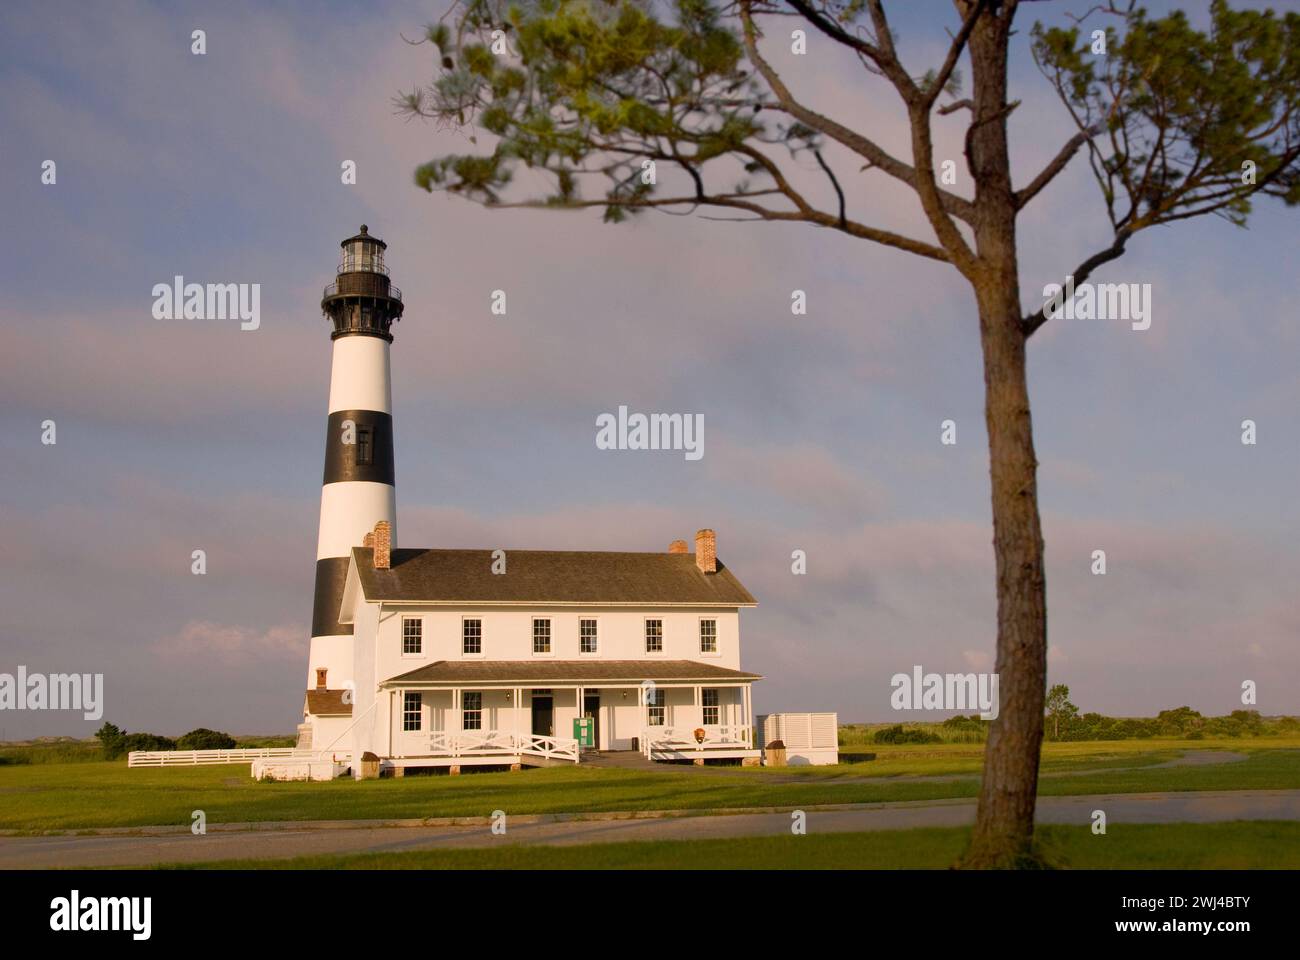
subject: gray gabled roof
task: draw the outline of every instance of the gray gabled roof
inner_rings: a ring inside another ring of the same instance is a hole
[[[705,574],[698,569],[692,553],[505,550],[506,573],[492,573],[494,561],[492,550],[402,549],[392,551],[390,569],[375,570],[372,548],[356,547],[352,553],[366,600],[373,601],[478,603],[674,605],[737,607],[756,605],[756,600],[719,560],[717,573]]]
[[[546,685],[568,682],[593,682],[692,681],[728,680],[747,681],[763,679],[760,675],[700,662],[684,660],[591,660],[468,661],[437,661],[384,681],[384,686],[406,683],[536,683]]]

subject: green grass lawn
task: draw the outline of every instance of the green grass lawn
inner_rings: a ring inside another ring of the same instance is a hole
[[[525,846],[502,841],[501,847],[312,857],[287,860],[250,860],[163,866],[184,869],[805,869],[943,869],[952,865],[964,849],[968,830],[955,828],[713,840],[634,842],[555,847]],[[1088,827],[1044,826],[1038,828],[1039,845],[1051,863],[1062,869],[1300,869],[1300,822],[1235,822],[1216,824],[1112,825],[1105,836],[1094,836]]]
[[[982,771],[984,744],[872,745],[840,747],[841,764],[831,767],[760,768],[770,773],[824,778],[898,776],[946,776],[979,775]],[[1148,766],[1174,759],[1191,749],[1200,749],[1242,752],[1243,744],[1263,747],[1300,749],[1300,740],[1224,740],[1196,741],[1174,740],[1044,743],[1041,771],[1045,773],[1057,773],[1113,767]]]
[[[716,810],[764,806],[803,807],[827,804],[915,800],[976,796],[978,778],[939,781],[910,779],[933,776],[962,776],[979,773],[981,745],[940,744],[876,748],[879,760],[824,768],[736,768],[725,771],[642,772],[569,767],[487,774],[318,783],[264,783],[251,780],[247,765],[128,769],[124,761],[0,766],[0,829],[30,831],[190,823],[192,810],[203,809],[210,823],[286,820],[370,819],[484,816],[499,808],[518,814],[679,809]],[[1259,740],[1147,741],[1046,744],[1043,771],[1080,770],[1080,775],[1042,779],[1039,793],[1053,795],[1162,791],[1300,788],[1300,741]],[[1150,769],[1188,750],[1231,750],[1248,754],[1246,761],[1223,765]]]

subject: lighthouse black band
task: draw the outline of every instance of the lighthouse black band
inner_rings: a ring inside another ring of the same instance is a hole
[[[364,410],[348,410],[331,413],[329,417],[323,482],[327,484],[346,481],[366,481],[394,485],[394,466],[392,418],[390,414]],[[344,423],[350,420],[355,426],[345,434]],[[353,442],[345,443],[345,438],[350,438]]]
[[[353,635],[353,625],[338,622],[349,562],[348,557],[318,559],[316,564],[314,606],[312,625],[312,636]]]

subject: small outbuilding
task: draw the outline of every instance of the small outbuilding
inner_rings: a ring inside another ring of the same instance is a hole
[[[775,756],[769,757],[768,745],[780,741],[784,747],[784,765],[794,766],[809,765],[832,765],[838,763],[838,718],[835,712],[823,713],[782,713],[762,715],[757,718],[757,728],[760,733],[760,744],[764,749],[764,765],[774,765]]]

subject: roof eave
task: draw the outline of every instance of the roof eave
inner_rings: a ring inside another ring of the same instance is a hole
[[[476,687],[498,687],[533,686],[549,688],[572,686],[583,686],[595,689],[617,685],[640,685],[648,678],[638,677],[614,678],[602,678],[582,680],[546,679],[527,678],[494,680],[406,680],[396,677],[378,683],[379,688],[402,687],[423,687],[440,688],[472,685]],[[762,675],[743,673],[738,675],[722,677],[715,676],[654,678],[656,685],[668,685],[748,683],[766,679]]]
[[[555,606],[560,607],[574,607],[685,608],[713,609],[718,608],[752,608],[758,606],[758,601],[747,602],[725,601],[703,602],[631,601],[606,601],[586,600],[582,601],[459,599],[437,600],[402,600],[385,597],[373,597],[366,595],[362,583],[362,593],[366,602],[377,603],[393,606],[494,606],[527,607]]]

